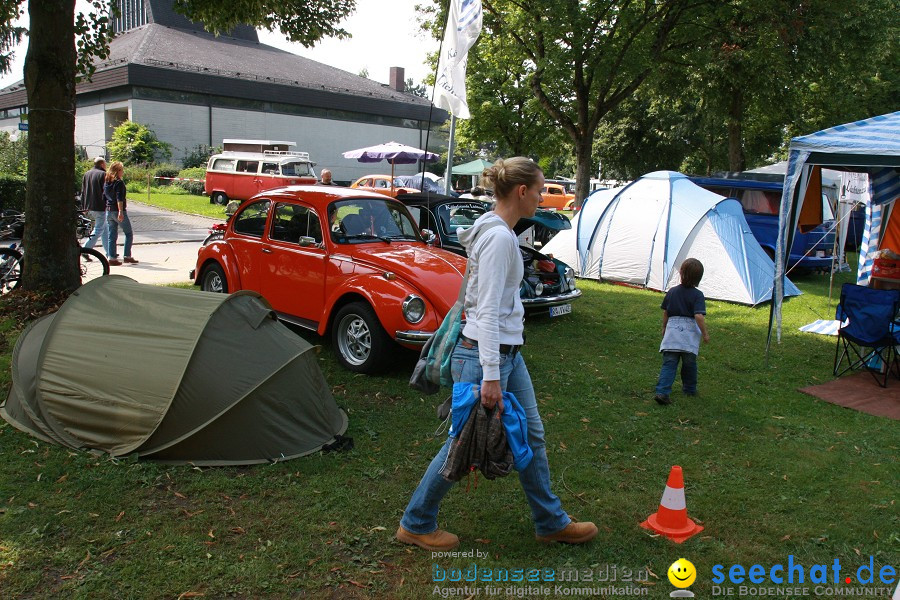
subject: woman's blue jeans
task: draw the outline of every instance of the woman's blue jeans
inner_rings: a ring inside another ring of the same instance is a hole
[[[108,210],[106,213],[107,235],[105,251],[108,259],[118,259],[117,249],[118,229],[120,225],[125,235],[124,252],[124,257],[131,257],[133,237],[133,231],[127,211],[123,211],[123,221],[119,223],[118,218],[118,212],[114,210]]]
[[[687,394],[696,394],[698,379],[697,355],[687,352],[663,351],[663,362],[655,392],[661,395],[669,395],[675,379],[679,358],[682,362],[681,373],[682,391]]]
[[[534,453],[533,459],[525,469],[519,472],[519,478],[532,512],[532,517],[537,535],[548,535],[561,531],[572,521],[562,508],[560,499],[550,490],[550,475],[545,445],[543,424],[539,415],[533,387],[527,368],[520,353],[501,355],[500,372],[501,387],[515,396],[526,413],[529,443]],[[415,534],[428,534],[438,529],[437,516],[442,499],[455,483],[445,479],[439,474],[449,452],[449,438],[431,462],[410,501],[401,520],[401,527]],[[454,382],[469,382],[481,385],[482,371],[477,348],[466,348],[457,343],[452,355],[452,371]]]

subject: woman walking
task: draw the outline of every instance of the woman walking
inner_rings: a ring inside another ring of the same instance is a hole
[[[126,188],[122,178],[124,170],[123,163],[116,161],[110,164],[105,178],[104,193],[106,204],[106,213],[107,235],[105,250],[110,266],[118,266],[124,264],[118,259],[117,248],[118,231],[120,223],[125,236],[124,251],[124,262],[134,264],[139,262],[131,256],[133,237],[133,230],[127,213],[126,196]]]
[[[474,225],[458,236],[467,251],[470,271],[465,300],[466,321],[452,356],[453,381],[479,384],[481,404],[490,410],[500,402],[504,390],[514,394],[527,416],[528,442],[534,453],[533,459],[518,475],[531,509],[537,540],[544,542],[582,543],[593,539],[598,530],[591,522],[574,522],[562,508],[560,499],[550,490],[550,477],[543,428],[530,375],[519,350],[524,342],[523,325],[524,309],[518,293],[524,269],[516,235],[512,229],[521,217],[533,217],[540,201],[545,178],[537,164],[523,156],[499,161],[483,172],[483,178],[494,187],[495,208],[477,219]],[[458,546],[458,536],[437,528],[437,515],[441,501],[454,483],[443,478],[439,473],[448,455],[449,438],[430,464],[406,508],[396,535],[398,540],[433,551],[447,550]],[[504,226],[489,227],[481,234],[484,224],[493,220],[500,221]]]

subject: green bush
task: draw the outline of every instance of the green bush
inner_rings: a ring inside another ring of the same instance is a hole
[[[142,194],[146,193],[147,189],[146,182],[136,181],[131,181],[126,183],[126,191],[129,193],[139,194],[138,193]]]
[[[74,181],[76,190],[80,191],[82,187],[83,175],[93,167],[93,160],[76,160],[75,165],[75,174]]]
[[[222,152],[221,146],[210,146],[203,144],[199,144],[192,149],[185,149],[185,155],[182,160],[183,168],[186,169],[206,166],[210,157],[214,154]]]
[[[0,172],[25,176],[27,172],[27,134],[20,134],[17,139],[13,139],[9,132],[0,132]]]
[[[26,177],[19,175],[7,173],[0,173],[0,208],[5,209],[12,209],[20,211],[24,211],[25,201]]]
[[[159,141],[155,133],[145,125],[130,121],[125,121],[113,131],[112,138],[107,146],[111,159],[122,161],[125,165],[152,164],[159,158],[165,160],[171,156],[171,144]]]
[[[177,165],[170,163],[163,163],[156,166],[153,170],[153,178],[160,177],[173,178],[178,176],[180,169]],[[151,185],[158,186],[168,186],[174,183],[170,180],[166,179],[154,179]]]
[[[185,190],[189,193],[195,195],[202,195],[204,192],[204,183],[201,181],[175,181],[176,186]],[[206,175],[206,169],[203,167],[195,167],[193,168],[187,168],[180,171],[177,176],[180,178],[204,180]]]
[[[145,165],[132,165],[124,167],[123,179],[126,183],[137,182],[146,187],[148,183],[148,176],[152,179],[154,169],[152,167]]]

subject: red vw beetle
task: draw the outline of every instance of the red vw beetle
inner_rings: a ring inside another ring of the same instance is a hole
[[[331,337],[341,363],[352,371],[366,373],[378,372],[393,359],[395,342],[410,349],[422,346],[455,302],[465,268],[465,259],[452,253],[427,246],[406,208],[394,199],[370,192],[330,186],[291,186],[269,190],[245,201],[228,223],[224,235],[201,246],[192,279],[205,291],[227,293],[246,289],[261,293],[283,320]]]

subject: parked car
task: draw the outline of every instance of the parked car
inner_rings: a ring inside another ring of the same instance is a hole
[[[420,192],[420,190],[412,187],[404,186],[402,181],[398,177],[394,177],[393,182],[393,189],[391,176],[387,175],[368,175],[358,179],[351,184],[350,188],[369,191],[393,197],[396,197],[403,194]]]
[[[540,253],[535,247],[547,242],[558,231],[572,228],[569,220],[563,215],[550,211],[539,209],[534,218],[521,219],[514,229],[519,238],[524,267],[524,275],[520,290],[520,296],[524,307],[531,315],[541,312],[556,316],[571,313],[571,302],[583,293],[576,287],[574,270],[563,262]],[[473,225],[476,219],[490,209],[490,204],[474,199],[467,199],[431,194],[406,194],[398,198],[410,211],[421,230],[427,230],[431,238],[430,243],[465,257],[465,251],[459,241],[458,234]]]
[[[210,197],[210,203],[226,205],[230,199],[242,201],[266,190],[287,185],[306,184],[314,184],[317,180],[309,154],[305,152],[281,151],[268,150],[260,152],[226,151],[212,156],[208,162],[203,191]]]
[[[545,183],[541,193],[543,200],[540,207],[546,209],[550,208],[560,210],[571,210],[574,204],[575,194],[568,193],[564,185],[553,183]]]
[[[378,372],[395,358],[395,343],[411,349],[423,346],[456,300],[467,262],[460,256],[426,244],[405,206],[383,195],[348,188],[317,186],[292,186],[267,191],[243,203],[228,223],[222,236],[201,247],[191,279],[205,291],[225,293],[251,289],[263,295],[281,319],[330,337],[340,363],[351,371],[366,373]]]
[[[738,179],[701,177],[690,177],[691,181],[704,188],[724,196],[735,198],[741,203],[745,218],[755,238],[770,257],[774,257],[778,232],[779,213],[783,184],[773,181],[762,181],[742,178]],[[835,240],[834,227],[834,218],[829,201],[823,196],[823,213],[825,221],[820,225],[807,232],[796,231],[788,259],[788,267],[797,266],[801,268],[822,270],[831,268]]]

